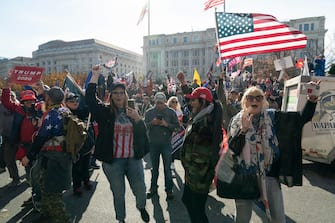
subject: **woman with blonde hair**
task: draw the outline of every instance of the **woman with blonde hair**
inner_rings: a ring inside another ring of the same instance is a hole
[[[268,103],[263,92],[260,88],[253,86],[246,90],[241,100],[242,110],[232,118],[228,128],[229,148],[234,155],[238,160],[239,170],[243,170],[247,174],[255,174],[259,177],[260,199],[264,205],[267,216],[270,222],[285,222],[285,216],[282,192],[281,193],[280,183],[284,183],[289,186],[301,186],[302,182],[301,134],[304,124],[311,120],[314,113],[318,97],[313,95],[307,95],[307,102],[304,109],[300,112],[291,112],[289,113],[268,109]],[[236,212],[236,222],[249,222],[251,218],[253,200],[241,199],[235,198]]]
[[[175,111],[178,118],[178,120],[181,126],[182,126],[183,122],[183,113],[181,109],[181,106],[178,100],[178,97],[174,96],[172,96],[168,99],[167,104],[167,106],[171,108]],[[172,176],[174,178],[176,177],[174,161],[175,159],[175,155],[178,153],[174,153],[172,156],[171,165],[170,167]]]
[[[181,109],[181,106],[179,102],[177,97],[176,96],[172,96],[168,99],[167,103],[168,107],[172,108],[176,113],[177,116],[180,123],[182,124],[183,117],[183,113]]]

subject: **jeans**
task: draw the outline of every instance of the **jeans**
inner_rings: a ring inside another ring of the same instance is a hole
[[[172,157],[171,153],[172,149],[171,144],[150,144],[150,155],[152,166],[152,170],[151,185],[150,190],[153,191],[157,190],[158,187],[157,182],[159,174],[160,155],[162,155],[163,164],[164,166],[165,186],[165,191],[168,193],[172,192],[173,183],[172,178],[172,176],[170,168]]]
[[[280,184],[277,178],[271,177],[266,177],[266,186],[270,212],[271,214],[272,223],[286,223],[284,208],[282,192],[281,191]],[[236,217],[235,222],[240,223],[249,223],[251,218],[252,213],[252,209],[253,201],[255,200],[243,200],[237,199],[235,200],[236,210]]]
[[[116,214],[116,220],[120,221],[124,220],[126,216],[125,205],[125,176],[127,177],[130,187],[136,199],[136,206],[138,210],[145,208],[146,204],[146,191],[144,177],[143,162],[141,158],[141,160],[137,160],[133,158],[115,158],[111,164],[104,162],[102,164],[103,170],[110,184],[110,187],[113,193],[114,207]]]

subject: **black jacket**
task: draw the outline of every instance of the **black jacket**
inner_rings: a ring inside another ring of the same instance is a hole
[[[96,98],[96,91],[97,85],[93,83],[90,83],[87,88],[86,92],[85,97],[86,102],[94,120],[98,123],[98,127],[99,131],[96,141],[95,148],[95,155],[98,160],[109,163],[113,161],[113,147],[114,132],[115,114],[111,111],[110,106],[106,105]],[[140,159],[149,152],[149,146],[147,132],[145,124],[143,120],[136,123],[132,121],[134,129],[134,159]]]

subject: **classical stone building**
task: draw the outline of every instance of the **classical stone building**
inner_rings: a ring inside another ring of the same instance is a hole
[[[132,71],[136,74],[142,74],[143,70],[142,65],[143,63],[141,55],[99,40],[93,39],[87,39],[85,40],[72,41],[68,42],[59,40],[55,40],[39,45],[38,49],[33,52],[33,60],[37,66],[45,67],[45,74],[52,73],[63,72],[66,70],[73,74],[87,72],[91,69],[93,65],[100,63],[105,63],[117,56],[118,60],[118,65],[113,72],[120,74],[122,73],[126,74]]]
[[[205,75],[217,57],[216,52],[214,48],[216,43],[217,43],[215,30],[214,28],[210,28],[203,31],[198,31],[170,34],[168,35],[164,34],[145,36],[143,44],[144,66],[147,71],[153,71],[154,78],[162,78],[166,77],[166,74],[174,75],[179,71],[183,71],[186,75],[188,79],[192,77],[195,67],[200,74]]]
[[[322,16],[320,17],[312,17],[296,19],[293,19],[287,22],[288,25],[295,28],[304,33],[307,37],[307,44],[306,48],[299,50],[295,51],[295,56],[298,58],[303,58],[306,56],[311,59],[312,58],[319,55],[324,55],[325,43],[325,34],[329,30],[325,29],[325,18],[326,17]]]

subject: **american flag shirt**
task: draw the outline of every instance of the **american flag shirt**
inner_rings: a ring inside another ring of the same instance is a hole
[[[64,107],[54,107],[56,108],[52,108],[49,112],[45,114],[42,124],[37,134],[39,136],[47,138],[51,138],[55,136],[60,136],[64,135],[64,133],[62,113],[66,111],[68,109]]]
[[[133,143],[133,126],[130,120],[126,115],[124,111],[121,111],[117,117],[116,116],[114,127],[114,158],[130,158],[134,156]]]

